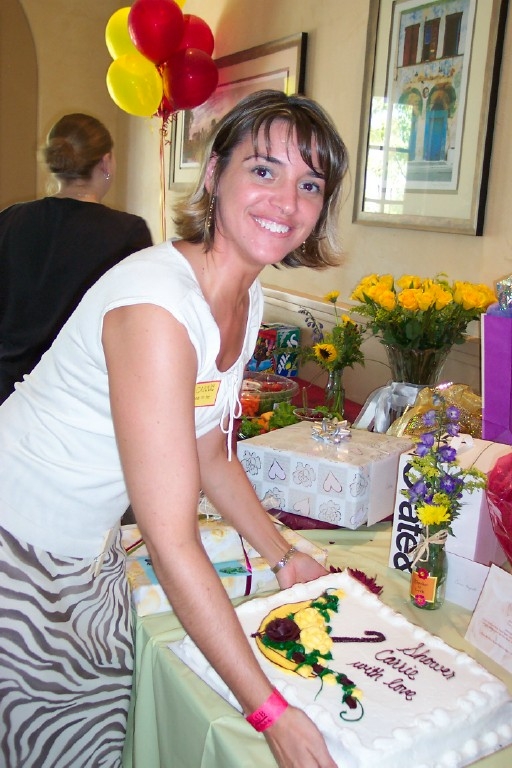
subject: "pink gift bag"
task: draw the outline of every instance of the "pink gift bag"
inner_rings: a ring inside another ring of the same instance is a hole
[[[504,443],[512,445],[512,317],[484,314],[482,320],[482,439],[490,441]]]

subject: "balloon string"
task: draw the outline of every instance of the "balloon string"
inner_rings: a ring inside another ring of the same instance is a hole
[[[166,192],[165,169],[165,156],[164,149],[166,133],[166,124],[164,119],[160,133],[160,198],[161,220],[162,241],[166,241]]]

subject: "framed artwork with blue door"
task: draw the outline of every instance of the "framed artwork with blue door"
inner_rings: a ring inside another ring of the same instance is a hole
[[[357,223],[477,235],[483,234],[487,190],[508,0],[373,0],[370,5],[354,217]]]

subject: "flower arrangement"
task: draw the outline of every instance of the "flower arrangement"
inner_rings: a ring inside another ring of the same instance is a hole
[[[357,310],[362,315],[370,318],[369,327],[374,335],[379,336],[384,344],[415,350],[440,349],[464,342],[464,335],[469,322],[477,319],[496,299],[494,292],[486,285],[459,281],[449,282],[444,275],[424,279],[413,275],[403,275],[395,281],[394,276],[372,274],[362,279],[351,295],[351,299],[361,303]]]
[[[339,291],[332,291],[324,296],[324,301],[333,305],[335,322],[331,332],[324,333],[322,323],[318,322],[310,311],[303,307],[299,309],[299,313],[304,315],[306,324],[312,331],[313,346],[301,346],[298,351],[299,358],[303,361],[312,360],[328,371],[341,370],[346,367],[352,367],[357,363],[364,365],[364,356],[361,347],[364,337],[365,327],[354,322],[348,315],[340,313],[336,305],[339,295]]]
[[[406,473],[411,487],[401,492],[414,504],[419,522],[433,533],[445,530],[452,536],[451,522],[461,513],[463,489],[469,493],[486,487],[486,475],[476,468],[462,469],[456,461],[457,450],[449,444],[448,438],[459,434],[459,409],[453,405],[447,405],[440,391],[436,390],[433,396],[434,408],[423,414],[422,420],[426,430],[420,437],[414,453],[410,459],[410,468]]]
[[[446,563],[444,547],[448,535],[453,535],[452,523],[459,516],[463,503],[463,490],[470,493],[478,489],[485,489],[487,482],[486,474],[473,467],[465,469],[459,466],[456,460],[457,451],[449,442],[448,438],[459,435],[459,410],[453,404],[448,406],[440,390],[435,390],[433,396],[433,408],[422,415],[422,419],[425,429],[410,460],[410,466],[406,473],[409,487],[401,492],[414,506],[418,519],[424,530],[420,543],[413,553],[411,588],[412,602],[419,607],[436,608],[442,604],[446,577]]]

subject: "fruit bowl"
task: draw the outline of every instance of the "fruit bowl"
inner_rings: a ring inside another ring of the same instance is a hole
[[[258,416],[269,411],[273,410],[275,404],[282,402],[290,402],[299,390],[299,385],[293,379],[274,374],[245,371],[240,398],[243,415],[249,417]]]

